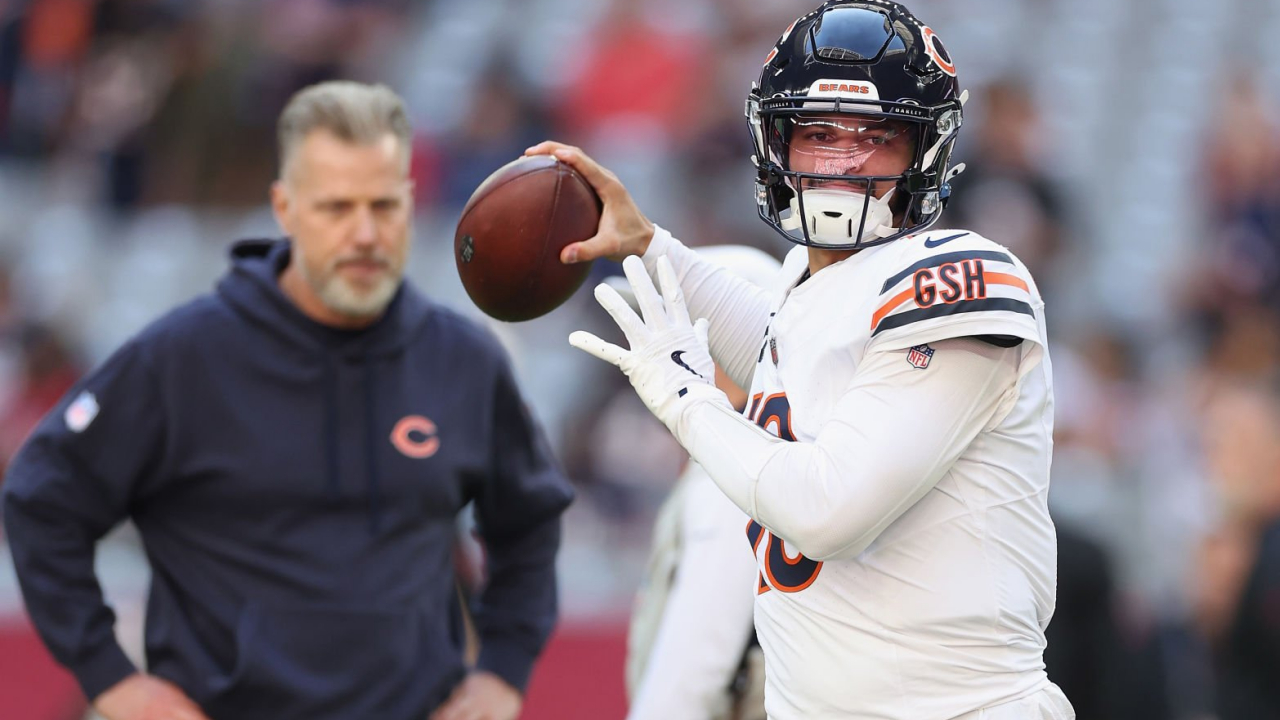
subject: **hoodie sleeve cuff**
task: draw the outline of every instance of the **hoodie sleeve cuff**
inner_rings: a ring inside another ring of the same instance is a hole
[[[510,639],[501,637],[482,637],[481,642],[481,651],[476,665],[477,669],[493,673],[514,687],[523,695],[525,691],[537,654],[529,651]]]
[[[90,703],[102,693],[130,675],[139,672],[123,651],[117,642],[112,640],[86,656],[73,662],[69,666]]]

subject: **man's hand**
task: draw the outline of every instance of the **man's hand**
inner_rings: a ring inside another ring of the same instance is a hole
[[[602,257],[619,262],[629,255],[644,255],[656,228],[641,212],[627,190],[615,175],[589,157],[579,148],[552,141],[545,141],[526,150],[525,155],[552,155],[577,170],[591,185],[603,203],[603,211],[596,235],[586,240],[566,246],[561,253],[561,262],[568,264],[590,261]]]
[[[515,720],[519,715],[522,705],[522,697],[519,691],[493,673],[478,671],[470,674],[443,705],[430,715],[429,720]]]
[[[102,693],[94,699],[93,706],[98,713],[109,720],[210,720],[201,710],[182,690],[172,683],[157,677],[139,673],[127,677]]]
[[[624,260],[623,267],[643,316],[643,320],[611,286],[601,283],[595,290],[596,298],[625,333],[630,351],[609,343],[588,332],[576,331],[569,336],[570,344],[620,368],[629,378],[638,395],[654,415],[666,425],[679,441],[681,412],[691,401],[703,399],[728,403],[726,396],[713,385],[715,368],[708,350],[706,319],[691,324],[682,291],[669,261],[664,257],[658,259],[658,277],[663,289],[660,297],[639,258],[631,255]]]

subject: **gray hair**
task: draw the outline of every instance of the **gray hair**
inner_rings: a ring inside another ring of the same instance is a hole
[[[281,177],[285,171],[297,147],[308,134],[316,130],[326,130],[344,141],[356,144],[374,144],[390,133],[396,138],[407,162],[412,140],[412,131],[403,101],[395,92],[381,84],[373,85],[350,81],[327,81],[301,89],[290,100],[280,116],[277,130]]]

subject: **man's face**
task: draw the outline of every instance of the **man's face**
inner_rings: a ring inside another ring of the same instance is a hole
[[[915,150],[915,135],[912,124],[845,114],[796,115],[788,121],[792,123],[788,162],[791,170],[800,172],[852,176],[896,176],[904,172],[912,162]],[[805,179],[803,189],[821,187],[865,193],[867,183],[811,180]],[[873,193],[879,199],[895,185],[890,180],[874,183]]]
[[[293,240],[293,261],[308,290],[328,311],[345,318],[369,318],[381,315],[399,287],[411,239],[412,183],[407,174],[406,150],[390,132],[373,144],[351,144],[324,130],[311,131],[296,147],[282,179],[272,189],[273,208],[279,224]]]

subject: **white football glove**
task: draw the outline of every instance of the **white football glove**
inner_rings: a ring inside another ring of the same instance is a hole
[[[588,332],[576,331],[569,336],[570,344],[617,366],[627,375],[639,396],[654,415],[668,427],[678,440],[682,437],[680,422],[683,411],[693,402],[708,401],[728,403],[728,399],[714,384],[714,365],[709,353],[707,335],[708,323],[705,318],[691,324],[683,294],[669,260],[663,257],[658,260],[658,278],[662,286],[661,297],[638,256],[628,256],[622,264],[643,316],[642,320],[616,290],[603,282],[594,289],[596,298],[627,336],[630,351],[609,343]]]

